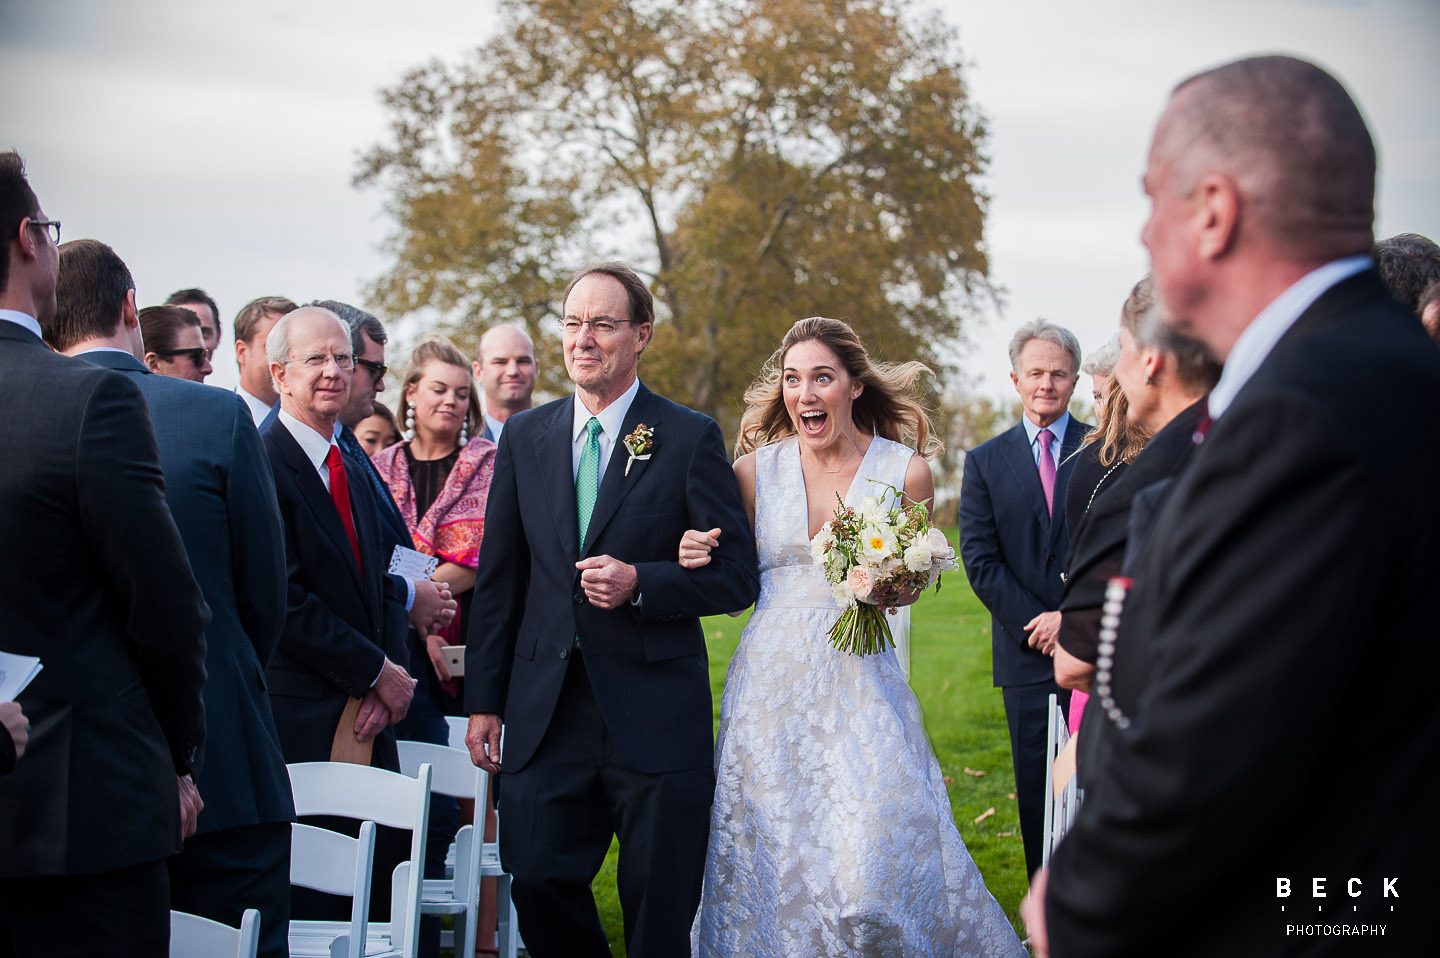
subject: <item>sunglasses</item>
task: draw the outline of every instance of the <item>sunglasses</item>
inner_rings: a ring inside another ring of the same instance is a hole
[[[151,351],[158,355],[168,357],[188,357],[193,364],[197,367],[201,366],[208,356],[208,351],[202,347],[194,347],[196,348],[175,349],[163,350],[159,349]]]
[[[388,366],[384,364],[369,360],[357,358],[355,364],[363,367],[371,372],[375,383],[381,381],[388,372]]]

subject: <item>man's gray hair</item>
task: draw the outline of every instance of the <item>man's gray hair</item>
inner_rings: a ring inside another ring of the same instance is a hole
[[[1120,352],[1118,334],[1115,334],[1104,344],[1086,357],[1080,371],[1092,376],[1108,376],[1112,375],[1119,358]]]
[[[269,363],[283,363],[290,359],[289,327],[293,318],[308,312],[318,312],[326,314],[348,328],[335,312],[323,306],[309,305],[297,308],[281,317],[267,336],[266,345],[266,356]]]
[[[316,300],[304,305],[322,308],[336,315],[349,327],[353,355],[358,358],[365,352],[361,332],[367,333],[372,341],[382,346],[389,340],[383,325],[373,314],[348,304],[331,300]]]
[[[1064,349],[1071,357],[1071,374],[1078,372],[1081,362],[1081,350],[1077,339],[1072,333],[1062,327],[1043,319],[1037,319],[1020,327],[1011,339],[1009,346],[1009,354],[1012,370],[1019,374],[1020,355],[1025,345],[1032,340],[1038,339],[1054,343]]]

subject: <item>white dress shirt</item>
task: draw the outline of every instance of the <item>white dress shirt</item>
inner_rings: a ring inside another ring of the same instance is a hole
[[[0,320],[8,321],[24,328],[43,340],[43,335],[38,322],[34,317],[20,311],[8,309],[0,309]]]
[[[1360,255],[1333,261],[1312,271],[1293,284],[1268,304],[1240,334],[1226,359],[1221,377],[1208,397],[1208,411],[1212,420],[1218,420],[1243,387],[1259,368],[1277,343],[1307,309],[1326,291],[1340,282],[1372,266],[1373,262],[1369,255]]]
[[[504,427],[504,422],[493,418],[487,411],[483,415],[484,421],[493,441],[498,444],[500,437]]]
[[[291,415],[282,408],[278,414],[278,418],[291,434],[314,466],[327,492],[330,488],[330,478],[329,469],[325,461],[332,446],[336,446],[333,436],[328,438],[321,433]]]
[[[572,479],[578,475],[578,469],[586,438],[588,421],[593,415],[600,420],[601,430],[598,436],[600,451],[599,475],[603,478],[626,416],[640,387],[638,377],[621,396],[598,414],[593,414],[586,408],[577,391],[573,405],[572,440]]]
[[[235,391],[246,403],[250,410],[254,424],[258,428],[268,415],[272,407],[250,393],[241,386],[237,386]]]

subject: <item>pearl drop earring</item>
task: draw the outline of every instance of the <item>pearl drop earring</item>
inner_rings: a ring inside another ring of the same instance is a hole
[[[406,427],[405,436],[406,441],[413,441],[415,437],[414,407],[410,405],[407,409],[405,423]]]

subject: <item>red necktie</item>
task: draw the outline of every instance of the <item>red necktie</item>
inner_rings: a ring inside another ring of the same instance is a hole
[[[330,482],[330,494],[347,533],[358,568],[363,570],[348,492],[348,482],[340,450],[337,445],[331,443],[325,462],[329,470]]]
[[[1037,436],[1040,446],[1039,473],[1047,505],[1047,510],[1053,517],[1053,500],[1056,477],[1056,466],[1051,449],[1053,434],[1049,429],[1042,429]]]

